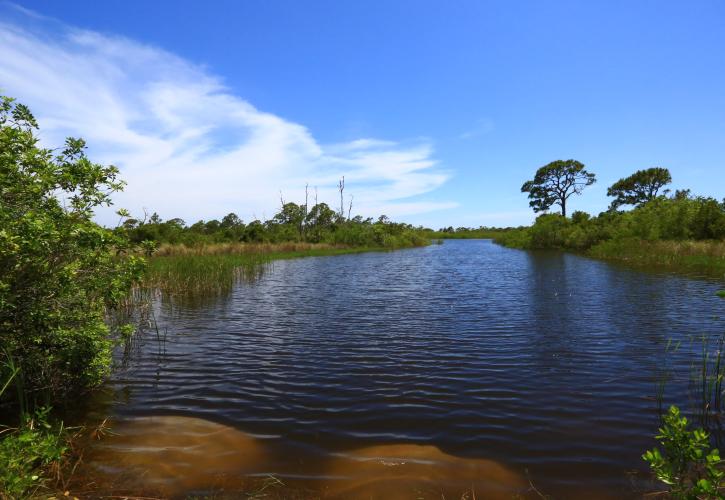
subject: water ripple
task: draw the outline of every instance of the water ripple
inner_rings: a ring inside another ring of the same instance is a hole
[[[640,457],[657,425],[654,413],[654,379],[668,339],[724,332],[724,321],[713,319],[722,306],[712,294],[718,284],[667,275],[645,274],[562,253],[529,253],[501,248],[487,241],[451,241],[439,246],[395,252],[280,261],[254,283],[240,284],[228,297],[201,309],[181,309],[157,303],[157,320],[168,332],[163,355],[154,341],[147,338],[128,367],[117,374],[113,385],[129,394],[115,410],[121,415],[174,414],[210,418],[259,435],[269,435],[329,454],[353,448],[393,442],[426,443],[461,456],[495,459],[521,470],[527,467],[547,491],[566,497],[592,484],[620,495],[630,485],[625,471],[642,468]],[[684,388],[672,387],[675,395],[682,396]]]

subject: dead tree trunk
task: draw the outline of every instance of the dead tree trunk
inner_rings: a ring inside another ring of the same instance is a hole
[[[344,205],[344,196],[343,192],[344,192],[345,183],[344,176],[342,176],[342,177],[338,184],[338,187],[340,195],[340,208],[339,215],[340,219],[344,219],[345,210]]]

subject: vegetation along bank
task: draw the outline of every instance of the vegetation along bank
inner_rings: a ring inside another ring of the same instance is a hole
[[[610,209],[594,217],[578,210],[567,216],[567,201],[595,182],[597,177],[576,160],[555,161],[539,169],[522,187],[534,211],[543,213],[530,228],[445,228],[438,231],[390,221],[385,215],[375,219],[352,216],[352,199],[344,197],[344,178],[339,182],[340,205],[337,210],[322,202],[298,204],[282,200],[279,212],[271,220],[244,222],[232,212],[220,220],[199,221],[189,225],[181,219],[162,220],[158,215],[134,219],[126,210],[118,210],[120,221],[116,228],[104,228],[93,221],[94,209],[111,204],[113,193],[123,188],[116,167],[96,164],[87,158],[83,140],[69,138],[59,151],[39,147],[36,122],[28,108],[4,96],[0,101],[0,414],[3,418],[0,439],[0,498],[19,498],[62,490],[74,465],[73,438],[79,431],[68,432],[58,418],[59,409],[104,382],[112,367],[112,349],[134,333],[136,324],[117,320],[136,292],[144,289],[174,294],[203,293],[228,290],[239,276],[256,273],[272,260],[415,247],[443,238],[492,238],[506,246],[527,249],[556,249],[580,252],[599,258],[675,268],[725,271],[725,201],[692,195],[688,190],[667,191],[672,177],[663,167],[642,170],[612,185],[607,193],[614,198]],[[670,410],[661,439],[665,449],[674,439],[687,440],[701,453],[686,457],[652,451],[645,457],[660,480],[672,481],[672,463],[685,464],[677,479],[685,490],[695,484],[703,494],[719,493],[722,480],[717,452],[710,449],[707,437],[689,430],[676,410]],[[548,213],[555,204],[561,213]]]
[[[593,217],[584,212],[574,211],[569,218],[566,212],[567,202],[572,196],[581,194],[585,188],[596,181],[595,174],[586,171],[584,165],[574,160],[553,162],[539,169],[534,179],[522,185],[522,192],[528,193],[530,205],[539,215],[533,225],[499,232],[495,237],[496,241],[508,247],[526,249],[556,249],[583,253],[593,257],[637,265],[656,266],[672,269],[707,271],[721,276],[725,271],[725,199],[719,201],[713,198],[693,195],[688,189],[671,192],[664,188],[672,181],[668,169],[657,167],[638,171],[628,177],[618,181],[608,188],[607,194],[614,198],[608,210]],[[560,207],[560,213],[549,213],[554,204]]]
[[[39,146],[36,120],[28,108],[3,95],[0,99],[0,425],[0,499],[21,498],[62,491],[75,467],[74,443],[81,429],[66,430],[59,418],[66,406],[103,383],[112,369],[112,349],[133,335],[137,325],[122,313],[149,289],[173,293],[205,292],[227,289],[240,273],[255,272],[263,264],[275,259],[392,249],[429,244],[427,231],[381,217],[376,220],[350,217],[350,210],[335,212],[324,203],[316,203],[310,208],[286,202],[272,220],[245,224],[232,213],[221,221],[200,222],[187,227],[179,218],[164,222],[155,214],[148,221],[132,219],[126,210],[117,210],[121,221],[116,228],[105,228],[92,220],[96,208],[111,205],[113,193],[124,188],[117,167],[96,164],[86,157],[84,140],[69,138],[61,149],[53,150]],[[340,180],[341,199],[345,184]]]

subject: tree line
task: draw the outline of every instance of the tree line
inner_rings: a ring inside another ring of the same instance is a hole
[[[581,211],[575,211],[567,218],[567,203],[573,195],[580,195],[586,187],[596,183],[596,175],[588,171],[581,162],[574,160],[557,160],[537,169],[534,179],[524,182],[520,191],[528,194],[529,204],[535,213],[543,212],[531,227],[506,232],[496,239],[509,246],[524,248],[553,248],[586,250],[607,240],[637,239],[649,241],[660,240],[725,240],[725,198],[721,201],[711,197],[693,195],[689,189],[676,190],[673,194],[667,187],[673,180],[668,168],[656,167],[640,170],[612,184],[607,191],[607,195],[614,198],[608,210],[595,217]],[[559,213],[548,213],[555,204],[560,208]],[[633,207],[626,211],[620,209],[627,206]]]
[[[397,247],[424,244],[427,230],[404,223],[396,223],[384,215],[377,218],[347,217],[333,210],[325,203],[317,203],[308,208],[303,204],[285,202],[273,217],[265,221],[256,219],[246,223],[236,213],[229,213],[220,220],[201,220],[189,225],[181,218],[174,218],[164,221],[156,212],[147,219],[125,219],[115,231],[124,234],[132,243],[142,245],[151,251],[160,244],[180,244],[191,246],[207,244],[236,242],[247,243],[271,243],[294,242],[325,243],[337,245],[378,247]]]

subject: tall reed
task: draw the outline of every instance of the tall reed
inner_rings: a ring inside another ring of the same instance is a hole
[[[697,387],[697,396],[698,405],[696,411],[702,425],[706,429],[711,429],[715,423],[719,428],[723,414],[723,382],[725,378],[725,361],[723,357],[723,348],[725,344],[725,333],[714,339],[706,336],[701,336],[701,350],[699,362],[693,365],[693,381]]]
[[[725,241],[649,241],[637,239],[624,239],[620,240],[609,240],[598,244],[591,248],[587,253],[593,257],[608,260],[625,262],[631,264],[637,265],[709,271],[718,273],[725,272]]]
[[[362,247],[352,247],[324,244],[298,243],[264,244],[228,243],[191,247],[180,245],[162,245],[154,256],[149,259],[148,268],[142,287],[148,290],[157,290],[165,294],[178,295],[215,295],[227,292],[240,280],[254,280],[260,277],[272,261],[302,257],[319,256],[327,256],[374,251],[380,251],[385,249]]]
[[[264,255],[280,253],[325,251],[347,249],[349,246],[320,243],[290,242],[280,243],[247,243],[236,242],[232,243],[218,243],[189,246],[181,244],[176,245],[168,244],[162,244],[154,253],[154,257],[181,256],[221,255],[238,254],[243,254],[247,255],[251,254]]]

